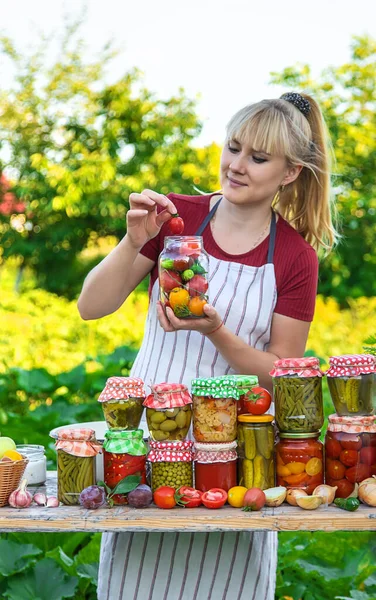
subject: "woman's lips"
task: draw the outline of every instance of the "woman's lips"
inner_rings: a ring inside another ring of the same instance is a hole
[[[247,185],[229,177],[227,177],[228,180],[230,185],[233,187],[243,187]]]

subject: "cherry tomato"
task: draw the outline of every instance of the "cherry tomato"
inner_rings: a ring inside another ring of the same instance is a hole
[[[342,450],[342,448],[338,440],[328,437],[326,441],[325,446],[326,456],[329,458],[334,458],[334,459],[339,457]]]
[[[367,447],[361,448],[360,453],[360,462],[365,464],[368,465],[372,465],[376,463],[376,447],[369,446]]]
[[[168,293],[173,289],[182,285],[182,280],[180,275],[176,272],[167,270],[163,270],[159,275],[159,279],[160,285],[163,290]]]
[[[359,463],[359,464],[346,470],[346,478],[352,483],[358,483],[369,477],[371,468],[369,465]]]
[[[352,434],[342,433],[340,441],[342,448],[350,450],[359,450],[362,446],[362,442],[360,436],[359,436]]]
[[[259,415],[266,413],[270,406],[272,399],[271,394],[265,389],[259,386],[254,386],[245,396],[244,401],[244,405],[245,409],[248,414]]]
[[[177,213],[173,215],[169,222],[169,229],[172,235],[180,235],[183,233],[184,229],[184,222],[182,218]]]
[[[190,279],[186,285],[188,291],[191,297],[200,296],[206,293],[208,286],[208,282],[206,278],[201,275],[196,275],[191,279]]]
[[[363,446],[369,446],[376,447],[376,437],[374,433],[363,433],[362,436],[362,440]]]
[[[332,479],[339,480],[344,478],[345,476],[346,469],[344,465],[340,462],[337,460],[328,459],[326,463],[326,468],[327,476]]]
[[[189,241],[190,242],[181,243],[179,249],[179,253],[183,255],[192,257],[195,261],[200,255],[200,244],[199,242]]]
[[[213,488],[202,494],[202,502],[207,508],[214,509],[221,508],[226,503],[228,495],[226,491],[220,488]]]
[[[359,457],[359,453],[355,450],[342,450],[339,459],[341,463],[348,467],[351,467],[356,465],[360,461]],[[363,461],[361,462],[365,462],[367,461]]]
[[[179,504],[182,504],[186,508],[194,508],[200,506],[202,503],[202,492],[191,487],[183,486],[178,490],[178,494],[182,496],[179,500]]]
[[[178,259],[174,259],[174,269],[178,271],[184,271],[188,269],[193,264],[193,260],[190,258],[183,258],[183,257]]]
[[[326,478],[326,483],[333,487],[337,486],[336,497],[343,498],[347,498],[353,491],[356,485],[352,483],[346,479],[335,480],[335,479]]]
[[[167,486],[161,486],[155,490],[153,497],[154,502],[159,508],[166,509],[170,509],[177,505],[176,504],[175,489],[171,487]]]

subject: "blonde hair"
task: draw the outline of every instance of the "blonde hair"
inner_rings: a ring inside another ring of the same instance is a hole
[[[303,168],[296,180],[277,193],[272,206],[317,250],[322,248],[329,252],[337,239],[337,233],[332,221],[331,190],[330,180],[332,160],[332,152],[328,132],[320,108],[314,99],[304,93],[300,95],[311,103],[308,115],[304,116],[297,107],[283,98],[266,100],[247,106],[236,113],[227,126],[227,140],[235,139],[242,143],[246,143],[253,149],[284,157],[291,166],[303,165]]]

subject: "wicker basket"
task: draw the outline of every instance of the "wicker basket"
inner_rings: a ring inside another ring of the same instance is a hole
[[[27,464],[29,462],[27,458],[23,458],[22,460],[7,462],[0,462],[0,508],[8,504],[8,499],[11,493],[18,487]]]

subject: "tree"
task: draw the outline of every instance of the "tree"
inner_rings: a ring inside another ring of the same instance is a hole
[[[340,218],[342,240],[336,249],[321,265],[319,292],[336,297],[343,304],[348,297],[376,296],[376,249],[376,94],[375,90],[376,70],[376,40],[365,36],[354,37],[351,47],[351,61],[339,67],[331,67],[325,70],[318,79],[314,81],[308,64],[286,68],[280,73],[272,73],[272,83],[280,84],[313,94],[322,106],[332,139],[337,164],[334,179],[337,206]]]
[[[195,113],[195,101],[185,98],[183,89],[167,100],[159,100],[148,90],[143,87],[140,73],[136,69],[126,73],[112,85],[104,83],[106,68],[115,55],[110,43],[103,49],[99,61],[90,63],[84,60],[84,45],[78,37],[79,23],[68,25],[62,40],[59,59],[48,67],[45,56],[49,56],[50,41],[45,39],[31,56],[21,56],[10,38],[0,37],[1,51],[12,61],[15,69],[15,85],[0,93],[0,144],[10,158],[0,166],[13,181],[13,194],[25,204],[24,214],[0,214],[0,233],[2,240],[2,260],[17,255],[24,266],[29,265],[35,270],[38,286],[72,297],[77,293],[84,275],[91,265],[82,263],[80,252],[101,237],[114,236],[117,240],[124,235],[129,193],[150,187],[165,193],[169,191],[193,193],[193,184],[208,190],[214,181],[213,172],[194,171],[198,155],[191,143],[200,131],[201,125]],[[201,162],[205,164],[206,151],[202,150]]]

